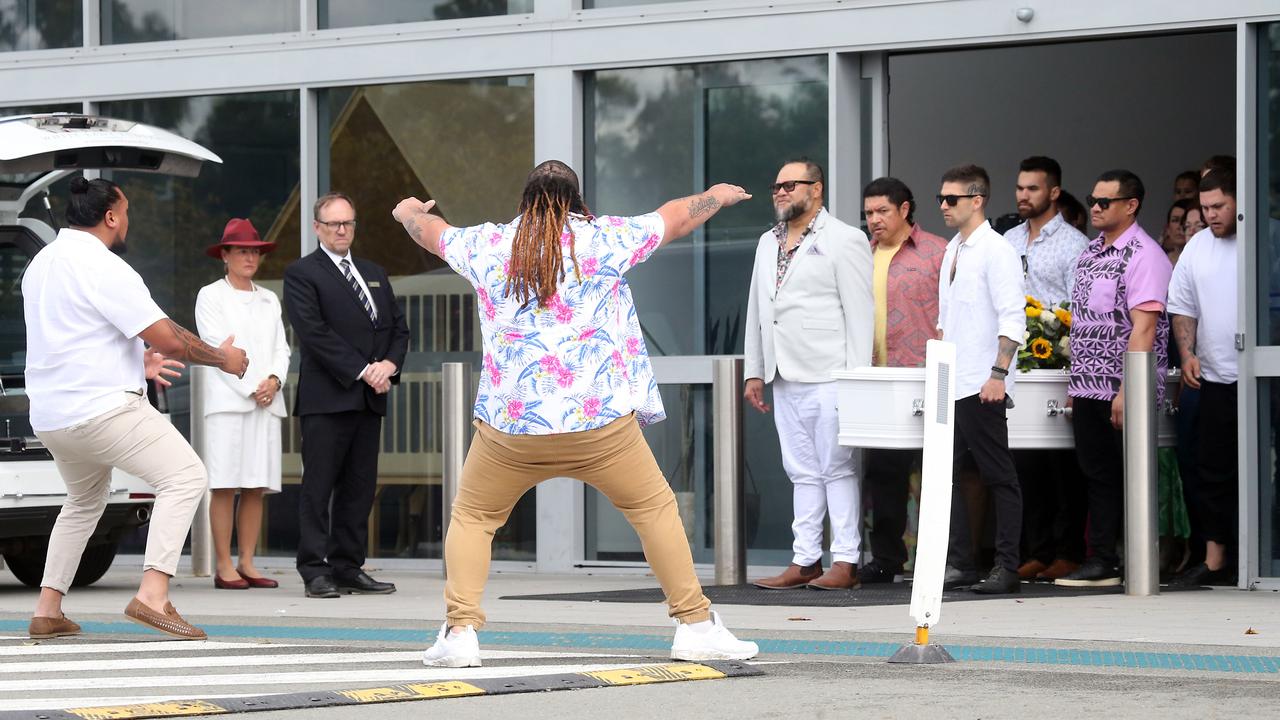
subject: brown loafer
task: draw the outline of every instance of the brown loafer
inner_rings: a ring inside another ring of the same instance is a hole
[[[77,635],[81,634],[81,626],[63,616],[56,618],[33,616],[29,626],[29,637],[33,639],[45,639]]]
[[[202,630],[192,625],[180,616],[171,604],[166,604],[164,614],[157,613],[134,597],[124,611],[124,615],[133,622],[153,629],[177,639],[190,640],[207,640],[207,634]]]
[[[806,587],[816,590],[849,590],[856,589],[861,586],[857,576],[857,564],[837,560],[822,576],[809,582]]]
[[[1039,574],[1045,571],[1049,566],[1038,560],[1032,559],[1022,564],[1018,569],[1018,575],[1021,580],[1030,580],[1034,578]]]
[[[782,573],[776,576],[753,581],[753,585],[762,589],[779,590],[801,588],[805,586],[811,581],[822,575],[823,569],[820,560],[811,565],[803,567],[793,563],[788,566]]]
[[[1052,582],[1073,572],[1080,568],[1080,563],[1075,562],[1060,558],[1055,560],[1048,567],[1036,575],[1036,579],[1042,581],[1046,580]]]

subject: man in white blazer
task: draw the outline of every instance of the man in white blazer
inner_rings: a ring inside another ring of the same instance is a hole
[[[745,344],[745,400],[762,413],[771,409],[764,401],[764,383],[772,383],[777,409],[775,419],[785,469],[793,485],[793,562],[778,576],[754,581],[756,586],[768,589],[810,588],[824,590],[856,588],[861,539],[861,504],[854,449],[838,445],[837,389],[832,372],[870,365],[873,329],[872,256],[867,235],[831,216],[823,206],[824,176],[820,166],[806,158],[784,164],[771,189],[778,224],[759,238],[750,289]],[[830,514],[832,567],[824,573],[822,565],[823,520]]]

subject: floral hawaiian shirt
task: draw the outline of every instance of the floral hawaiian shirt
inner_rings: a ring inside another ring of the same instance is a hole
[[[483,368],[474,410],[475,417],[503,433],[523,435],[540,435],[593,430],[634,412],[642,426],[663,420],[665,415],[625,273],[657,250],[665,228],[660,215],[653,213],[635,217],[571,217],[561,239],[564,255],[564,274],[559,290],[544,307],[534,299],[525,304],[505,293],[518,218],[509,223],[449,229],[441,238],[442,257],[475,287],[483,337]]]

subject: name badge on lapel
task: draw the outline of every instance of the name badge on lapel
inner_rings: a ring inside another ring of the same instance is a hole
[[[372,281],[367,283],[368,287],[372,289],[373,288],[378,288],[381,286],[380,281]]]

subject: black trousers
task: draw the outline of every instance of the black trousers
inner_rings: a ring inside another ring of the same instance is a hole
[[[910,475],[919,470],[921,463],[921,452],[916,450],[871,449],[866,451],[863,478],[873,510],[873,520],[870,536],[870,544],[874,560],[882,567],[890,569],[899,568],[905,564],[908,556],[904,536],[906,530]]]
[[[305,582],[322,574],[345,579],[359,572],[365,561],[368,536],[368,519],[376,491],[378,455],[382,416],[366,410],[301,416],[303,471],[299,512],[300,536],[295,566]]]
[[[1238,538],[1238,439],[1237,384],[1221,384],[1202,381],[1198,429],[1197,478],[1195,496],[1198,502],[1197,514],[1202,535],[1205,540],[1227,545],[1230,556],[1234,557]]]
[[[1088,502],[1088,542],[1091,555],[1111,565],[1119,565],[1117,546],[1123,525],[1124,499],[1124,472],[1123,433],[1111,425],[1111,401],[1074,397],[1072,423],[1078,463],[1085,480]]]
[[[1037,560],[1045,564],[1061,559],[1079,563],[1085,558],[1085,529],[1088,510],[1084,484],[1073,450],[1021,450],[1013,452],[1023,499],[1023,519],[1022,532],[1024,561]]]
[[[996,519],[995,544],[995,564],[1015,572],[1019,564],[1019,541],[1022,518],[1022,498],[1015,465],[1008,444],[1008,432],[1005,406],[999,403],[981,403],[978,394],[955,401],[955,471],[959,469],[961,459],[966,452],[972,455],[984,484],[993,501]],[[948,565],[961,570],[975,570],[975,550],[972,543],[966,500],[962,491],[956,484],[958,473],[954,471]]]

